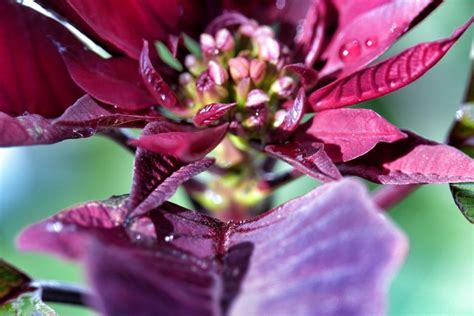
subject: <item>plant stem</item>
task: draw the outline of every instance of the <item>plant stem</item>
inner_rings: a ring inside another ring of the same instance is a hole
[[[386,185],[382,186],[373,193],[373,201],[381,208],[387,211],[394,206],[400,202],[410,194],[416,190],[420,185],[410,184],[412,185]]]
[[[78,286],[57,281],[33,281],[32,286],[40,288],[42,291],[42,299],[47,302],[69,304],[81,306],[87,306],[87,299],[90,295],[86,290]]]
[[[116,128],[112,128],[114,129],[108,129],[101,132],[100,134],[109,138],[115,142],[131,152],[133,154],[135,154],[136,148],[133,146],[129,145],[129,141],[133,139],[133,137],[127,133],[122,129]]]
[[[303,173],[295,169],[286,172],[280,173],[269,173],[264,175],[262,180],[262,184],[268,189],[273,191],[279,188],[284,185],[289,183],[297,179],[302,176],[303,176]]]

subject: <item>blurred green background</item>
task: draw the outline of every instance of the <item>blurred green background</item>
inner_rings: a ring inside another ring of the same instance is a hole
[[[76,203],[89,200],[103,199],[115,194],[127,193],[130,187],[132,171],[132,158],[130,154],[109,141],[100,137],[85,140],[69,141],[54,145],[23,148],[0,149],[0,255],[39,279],[54,279],[75,282],[83,282],[80,266],[42,255],[21,253],[14,249],[15,237],[23,227]],[[392,218],[408,236],[410,241],[410,251],[405,264],[391,286],[388,305],[390,315],[474,315],[474,227],[465,220],[452,202],[447,184],[424,186],[389,213]],[[470,29],[442,61],[425,76],[412,85],[381,99],[367,103],[398,126],[411,129],[426,137],[442,142],[461,100],[469,70],[469,54],[473,33]],[[387,55],[391,55],[407,47],[420,42],[448,36],[454,28],[469,18],[474,11],[474,0],[447,0],[439,9],[400,41]],[[276,202],[280,203],[309,191],[317,183],[310,179],[302,179],[276,192]],[[57,305],[51,305],[62,315],[93,315],[85,309]],[[181,191],[172,199],[181,204],[186,203]]]

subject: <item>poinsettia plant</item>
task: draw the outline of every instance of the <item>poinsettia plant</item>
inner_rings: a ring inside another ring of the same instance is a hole
[[[0,3],[0,146],[15,146],[45,144],[103,134],[129,149],[135,159],[133,182],[130,194],[76,205],[25,229],[18,238],[19,249],[44,252],[83,263],[91,291],[55,289],[34,281],[6,263],[0,265],[0,304],[16,307],[26,294],[39,313],[54,314],[39,299],[59,301],[68,296],[70,302],[88,305],[106,315],[354,315],[377,315],[384,314],[387,286],[407,251],[407,239],[382,213],[420,184],[450,183],[457,203],[472,222],[472,188],[470,182],[474,182],[474,160],[460,150],[472,145],[472,118],[466,104],[446,146],[396,127],[373,110],[348,107],[388,94],[413,82],[434,66],[474,22],[472,17],[446,38],[416,45],[392,57],[377,61],[395,42],[441,4],[439,0],[369,0],[363,2],[344,0],[264,1],[118,0],[49,0],[21,1],[5,0]],[[324,183],[307,194],[272,208],[272,193],[279,187],[301,176],[310,176]],[[191,210],[167,201],[182,185],[195,208]],[[356,176],[385,186],[372,197],[358,180],[346,176]],[[293,168],[280,174],[274,170],[278,161],[286,162]],[[141,135],[135,139],[124,128],[141,128]]]

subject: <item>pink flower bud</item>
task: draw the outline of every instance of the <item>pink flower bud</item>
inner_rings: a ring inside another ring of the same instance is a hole
[[[287,114],[287,111],[283,109],[279,109],[281,110],[276,111],[274,115],[273,127],[279,127],[283,122]]]
[[[259,26],[255,31],[253,35],[255,37],[272,37],[272,39],[275,35],[274,32],[271,27],[267,26]]]
[[[221,29],[216,33],[215,40],[216,46],[220,51],[224,52],[228,52],[234,49],[235,44],[234,39],[230,31],[224,28],[225,29]]]
[[[212,80],[218,85],[222,85],[226,82],[228,78],[228,74],[227,72],[221,64],[213,60],[210,60],[208,64],[209,74]]]
[[[247,59],[243,57],[237,57],[235,58],[231,58],[228,63],[231,77],[237,82],[249,76],[249,63]]]
[[[259,89],[255,89],[250,91],[247,97],[246,106],[249,107],[257,106],[267,102],[271,99],[269,97],[266,93]]]
[[[217,49],[215,40],[213,36],[209,34],[206,33],[202,33],[200,37],[200,43],[201,49],[205,55],[212,56],[218,54],[218,49]]]
[[[280,46],[278,42],[273,38],[266,36],[262,36],[264,37],[258,37],[256,40],[258,48],[258,52],[259,58],[264,60],[267,61],[275,63],[277,62],[280,55]]]
[[[243,24],[240,26],[238,31],[245,36],[249,37],[253,37],[253,36],[255,32],[258,27],[258,23],[255,21],[250,21],[249,23]]]
[[[239,104],[245,104],[246,100],[247,100],[247,96],[250,90],[251,84],[250,77],[249,79],[248,77],[243,79],[239,82],[237,84],[235,87],[236,99]]]
[[[184,86],[185,85],[191,83],[193,80],[193,78],[191,74],[186,72],[179,75],[179,84]]]
[[[190,54],[186,56],[185,59],[184,63],[186,67],[187,68],[189,69],[197,65],[198,61],[196,57],[194,55]]]
[[[281,97],[289,97],[294,91],[296,87],[296,83],[295,82],[292,78],[287,76],[283,76],[274,82],[270,88],[270,92],[271,91],[275,93]]]
[[[266,71],[266,62],[261,60],[255,59],[251,61],[250,66],[250,76],[254,83],[258,84],[264,79]]]

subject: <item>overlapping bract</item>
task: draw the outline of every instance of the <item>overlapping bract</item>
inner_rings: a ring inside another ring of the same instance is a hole
[[[388,282],[401,261],[406,249],[406,240],[387,220],[381,217],[362,186],[353,180],[344,181],[325,185],[300,198],[288,202],[252,220],[241,222],[224,222],[166,202],[131,219],[132,200],[148,195],[148,186],[135,186],[131,196],[116,197],[104,202],[92,202],[74,207],[30,227],[20,236],[19,245],[24,250],[39,250],[87,263],[90,281],[95,295],[91,303],[106,315],[127,314],[145,315],[155,312],[178,315],[260,315],[264,313],[283,315],[295,310],[301,315],[352,313],[358,315],[383,313],[385,303],[384,294]]]

